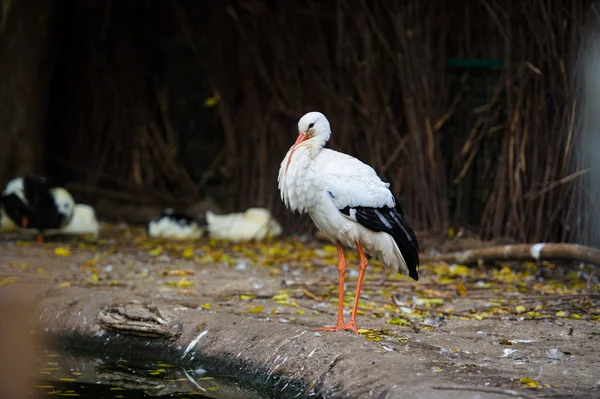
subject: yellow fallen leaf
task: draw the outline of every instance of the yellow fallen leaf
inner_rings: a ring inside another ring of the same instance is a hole
[[[468,276],[469,272],[469,268],[467,266],[463,265],[453,265],[449,267],[449,271],[451,276],[461,276],[463,277]]]
[[[411,322],[403,318],[393,318],[389,320],[388,323],[394,325],[407,326],[411,326],[412,324]]]
[[[532,388],[537,388],[539,385],[540,384],[536,381],[530,378],[526,377],[522,377],[521,379],[520,377],[520,382],[526,386]]]
[[[0,280],[0,287],[5,285],[19,281],[19,279],[14,277],[6,277],[1,279]]]
[[[60,284],[60,286],[61,288],[70,287],[71,283],[69,282],[64,282]]]
[[[96,266],[97,263],[97,259],[95,258],[91,259],[85,261],[86,265],[91,267]]]
[[[11,262],[9,262],[9,266],[13,268],[18,270],[25,271],[28,267],[28,263],[24,262],[17,263]]]
[[[454,238],[455,234],[455,232],[454,228],[450,227],[448,230],[448,238],[450,238],[450,239]]]
[[[204,106],[207,107],[213,107],[219,103],[220,99],[220,94],[216,92],[215,96],[207,98],[204,102]]]
[[[296,312],[298,315],[302,315],[306,313],[305,312],[299,309],[297,309]]]
[[[158,375],[165,372],[165,370],[163,369],[160,369],[150,372],[150,375]]]
[[[63,247],[59,247],[54,249],[54,254],[57,256],[71,256],[71,252],[69,248]]]
[[[575,313],[571,314],[570,317],[571,319],[580,320],[581,318],[581,316],[579,314]]]
[[[467,289],[465,285],[461,282],[459,281],[457,284],[457,292],[459,296],[466,296],[467,294]]]
[[[274,296],[270,299],[272,299],[276,301],[284,301],[288,299],[289,297],[289,295],[287,294],[279,294]]]
[[[194,256],[194,249],[192,248],[186,248],[182,253],[182,257],[185,258],[193,258]]]
[[[175,270],[163,270],[161,273],[162,275],[177,276],[193,275],[196,273],[192,270],[190,269],[186,269],[180,270],[182,269],[179,269]]]
[[[186,288],[190,287],[194,285],[191,281],[184,277],[183,277],[178,281],[177,286],[181,288]]]
[[[254,295],[248,295],[242,294],[238,296],[244,301],[249,301],[256,298],[256,296]]]
[[[519,305],[515,307],[515,311],[519,314],[525,312],[526,310],[525,306]]]
[[[160,256],[163,252],[164,251],[163,247],[159,246],[149,251],[148,254],[151,256]]]
[[[208,310],[212,308],[210,307],[212,307],[210,303],[204,303],[206,304],[202,304],[199,306],[203,309]]]
[[[246,311],[249,313],[259,313],[263,311],[263,307],[259,305],[258,305]]]

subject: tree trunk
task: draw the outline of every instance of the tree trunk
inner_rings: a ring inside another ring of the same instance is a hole
[[[55,55],[58,44],[58,22],[62,1],[32,0],[0,0],[0,75],[2,82],[0,93],[0,185],[16,175],[42,172],[43,164],[42,160],[47,117],[47,108]]]

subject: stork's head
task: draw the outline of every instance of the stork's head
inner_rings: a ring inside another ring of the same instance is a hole
[[[299,135],[291,150],[286,167],[286,172],[294,153],[298,147],[303,146],[309,149],[311,154],[314,156],[323,148],[329,139],[331,134],[330,125],[326,117],[321,112],[309,112],[300,119],[298,123],[298,127]]]
[[[329,122],[323,114],[319,112],[309,112],[302,117],[298,122],[299,140],[306,141],[314,138],[315,140],[323,143],[323,145],[329,140],[331,132]]]

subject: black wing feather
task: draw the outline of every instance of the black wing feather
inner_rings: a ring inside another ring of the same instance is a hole
[[[370,230],[377,232],[384,232],[390,234],[399,248],[406,262],[409,272],[409,276],[418,281],[419,255],[420,251],[417,237],[405,218],[401,206],[395,197],[395,207],[389,207],[386,206],[377,208],[367,207],[347,207],[339,211],[350,217],[351,211],[355,211],[354,217],[359,224]]]
[[[64,221],[64,216],[58,212],[50,190],[59,186],[43,177],[28,175],[23,178],[23,185],[24,195],[27,203],[23,202],[19,196],[14,193],[2,196],[2,202],[6,213],[11,220],[19,226],[22,226],[22,218],[27,217],[29,221],[28,228],[33,228],[41,230],[60,227]]]

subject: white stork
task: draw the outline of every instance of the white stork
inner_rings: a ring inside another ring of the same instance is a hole
[[[280,167],[278,181],[281,197],[286,207],[294,212],[307,213],[320,231],[337,244],[338,253],[339,293],[338,320],[336,326],[317,329],[323,331],[350,330],[357,334],[356,317],[361,287],[368,263],[365,252],[378,258],[386,268],[409,276],[418,281],[419,248],[416,236],[404,217],[400,204],[389,188],[389,183],[383,182],[372,168],[352,156],[329,149],[324,148],[331,135],[330,124],[325,116],[318,112],[308,112],[298,122],[299,136],[286,155]],[[356,246],[360,257],[359,275],[350,323],[344,324],[343,315],[344,281],[346,263],[342,246],[352,247]]]

